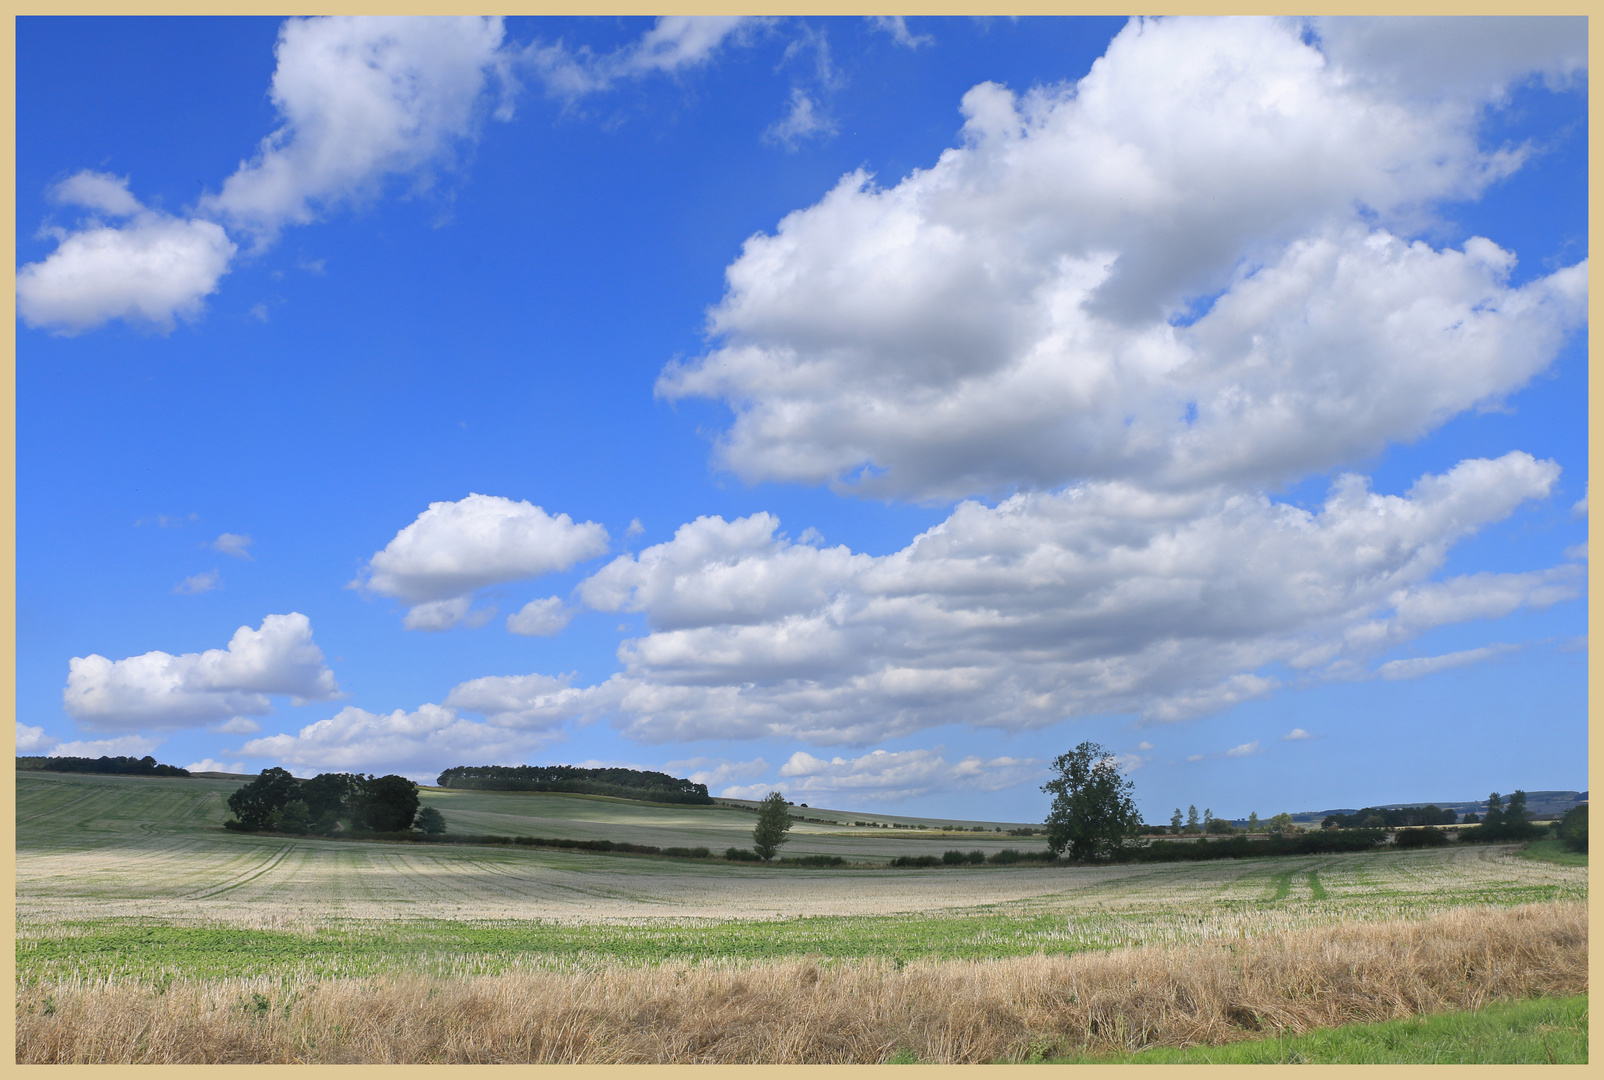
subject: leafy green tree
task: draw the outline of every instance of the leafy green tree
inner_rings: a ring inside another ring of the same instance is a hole
[[[1196,807],[1193,805],[1189,805],[1185,829],[1186,833],[1196,833],[1201,832],[1201,827]]]
[[[1269,821],[1267,827],[1273,833],[1282,834],[1292,831],[1294,824],[1290,813],[1282,812],[1272,817]]]
[[[1587,852],[1587,833],[1588,805],[1584,803],[1573,807],[1566,812],[1559,825],[1559,838],[1566,847],[1581,852]]]
[[[1095,861],[1110,858],[1126,839],[1141,830],[1141,818],[1130,795],[1135,786],[1121,775],[1111,755],[1100,745],[1087,741],[1055,759],[1052,767],[1058,775],[1041,788],[1055,797],[1045,821],[1048,844],[1055,855],[1066,853],[1076,861]]]
[[[423,807],[418,811],[413,823],[413,827],[427,835],[436,835],[444,833],[447,827],[445,818],[439,810],[433,807]]]
[[[1172,835],[1179,835],[1182,830],[1182,815],[1180,809],[1176,808],[1171,816],[1169,829]]]
[[[408,778],[392,774],[381,777],[367,779],[362,782],[354,798],[353,817],[357,827],[377,832],[396,832],[410,828],[418,811],[419,799],[417,785]]]
[[[759,857],[766,861],[773,859],[780,846],[787,842],[792,822],[784,797],[779,791],[771,791],[760,803],[757,822],[753,831],[753,847]]]
[[[296,791],[298,783],[291,773],[279,766],[263,770],[257,778],[233,792],[228,799],[228,807],[238,820],[225,823],[227,827],[241,831],[258,831],[269,826],[275,814],[290,802]]]
[[[1483,832],[1496,831],[1497,827],[1502,826],[1504,818],[1502,801],[1499,793],[1494,792],[1489,795],[1486,813],[1482,817]]]
[[[1261,826],[1259,817],[1255,811],[1251,811],[1247,823],[1247,831],[1251,833],[1256,833],[1260,831]]]
[[[316,827],[316,820],[308,804],[303,799],[293,799],[270,818],[270,827],[278,831],[300,834],[312,832]]]

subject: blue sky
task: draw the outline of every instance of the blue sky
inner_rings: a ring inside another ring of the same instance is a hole
[[[1191,803],[1224,816],[1586,785],[1586,24],[1576,20],[685,20],[23,19],[17,32],[18,753],[148,753],[178,765],[433,775],[452,764],[593,762],[669,769],[729,794],[991,819],[1038,819],[1048,762],[1086,738],[1117,752],[1150,819]]]

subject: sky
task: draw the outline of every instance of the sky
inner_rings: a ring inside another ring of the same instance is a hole
[[[394,772],[425,782],[456,764],[603,764],[667,770],[730,796],[982,820],[1039,821],[1052,759],[1089,739],[1117,758],[1148,821],[1193,804],[1223,818],[1586,786],[1586,22],[1579,19],[26,18],[17,19],[17,753],[147,755],[190,769]]]

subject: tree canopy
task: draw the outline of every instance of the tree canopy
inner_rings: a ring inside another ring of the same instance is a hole
[[[764,861],[772,860],[780,846],[787,842],[792,822],[784,796],[779,791],[771,791],[760,803],[757,823],[753,831],[753,848]]]
[[[1128,837],[1141,830],[1141,817],[1130,795],[1135,786],[1122,776],[1112,756],[1100,745],[1087,741],[1054,760],[1052,767],[1058,776],[1042,786],[1042,790],[1055,796],[1045,822],[1049,846],[1055,854],[1067,854],[1076,861],[1099,861],[1111,858]]]

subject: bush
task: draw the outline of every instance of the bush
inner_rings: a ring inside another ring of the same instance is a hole
[[[888,864],[892,867],[901,868],[922,868],[942,865],[942,860],[932,854],[922,856],[900,856],[895,858]]]
[[[984,863],[986,857],[983,851],[977,849],[969,852],[967,856],[968,863],[975,865],[980,865]]]
[[[445,832],[447,827],[445,819],[439,810],[433,807],[423,807],[418,811],[413,823],[415,829],[427,835],[437,835]]]
[[[1439,829],[1433,827],[1401,828],[1395,835],[1395,845],[1400,848],[1420,848],[1445,846],[1449,841],[1446,834]]]
[[[1559,838],[1566,847],[1572,850],[1585,853],[1587,849],[1587,804],[1584,803],[1571,808],[1560,821],[1558,831]]]
[[[944,852],[941,858],[942,863],[946,865],[961,865],[967,863],[967,857],[964,852],[957,850],[949,850]]]
[[[660,854],[667,857],[684,858],[708,858],[711,854],[710,850],[705,847],[688,848],[684,847],[669,847],[661,849]]]
[[[845,861],[841,856],[811,855],[779,859],[781,864],[810,868],[825,868],[836,867],[845,865]]]
[[[734,847],[729,847],[725,853],[725,858],[730,861],[756,862],[761,860],[757,854],[749,849],[741,849]]]

